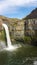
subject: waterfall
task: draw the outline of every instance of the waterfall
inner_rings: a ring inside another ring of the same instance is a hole
[[[10,38],[9,33],[8,26],[6,24],[2,24],[5,30],[7,41],[7,45],[9,48],[11,45],[12,47]]]
[[[9,34],[8,26],[7,25],[3,23],[2,26],[4,27],[6,35],[7,42],[7,46],[9,47],[5,48],[5,50],[10,50],[10,51],[15,49],[19,47],[21,47],[21,45],[13,45],[15,46],[11,45],[11,42]]]

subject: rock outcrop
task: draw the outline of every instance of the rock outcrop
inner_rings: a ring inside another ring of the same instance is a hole
[[[3,31],[3,27],[1,27],[1,22],[7,24],[9,28],[11,40],[12,39],[14,38],[14,39],[18,38],[19,39],[23,39],[25,35],[26,35],[30,36],[35,35],[35,31],[37,31],[37,8],[31,12],[28,16],[25,17],[27,18],[20,19],[22,20],[15,18],[9,18],[2,16],[0,16],[0,34],[2,34],[1,31]]]
[[[14,18],[16,19],[14,19],[5,17],[4,16],[0,16],[0,24],[1,26],[1,22],[7,24],[9,28],[11,39],[14,38],[14,39],[17,38],[23,38],[24,36],[24,21],[19,19]],[[0,26],[0,33],[1,35],[1,31],[5,30],[3,28],[3,27]]]
[[[34,35],[35,33],[36,30],[37,32],[37,8],[35,9],[28,15],[24,18],[23,17],[24,22],[25,34],[28,35]]]
[[[29,19],[33,19],[37,18],[37,8],[35,8],[31,13],[24,18],[22,19],[24,20],[27,19],[25,20]]]

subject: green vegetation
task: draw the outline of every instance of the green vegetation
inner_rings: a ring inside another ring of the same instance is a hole
[[[0,32],[0,40],[5,41],[6,41],[6,37],[5,30],[4,30]]]
[[[27,36],[24,37],[24,42],[27,44],[31,44],[31,37]]]
[[[36,46],[37,46],[37,34],[36,32],[34,36],[26,36],[24,37],[24,41],[26,44],[30,44]]]

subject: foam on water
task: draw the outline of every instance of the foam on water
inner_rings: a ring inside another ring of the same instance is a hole
[[[16,45],[8,47],[2,49],[1,51],[10,51],[10,52],[14,51],[18,48],[23,47],[19,44]]]
[[[37,61],[34,61],[34,65],[37,65]]]

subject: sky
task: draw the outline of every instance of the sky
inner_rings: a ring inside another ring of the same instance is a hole
[[[5,16],[11,18],[21,18],[19,19],[26,17],[33,9],[37,8],[37,0],[0,0],[0,15]]]

